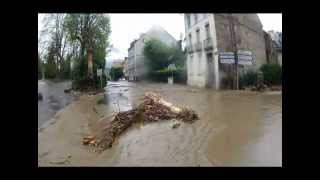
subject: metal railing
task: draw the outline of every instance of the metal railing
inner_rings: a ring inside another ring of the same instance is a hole
[[[207,50],[212,50],[213,48],[213,41],[211,37],[210,37],[204,40],[204,49]]]

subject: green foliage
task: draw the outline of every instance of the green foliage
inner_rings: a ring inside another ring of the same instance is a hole
[[[264,79],[264,83],[268,85],[277,85],[281,84],[282,80],[282,69],[280,65],[278,64],[263,64],[260,69],[263,73]]]
[[[51,79],[56,78],[57,74],[57,66],[55,58],[54,49],[54,47],[52,43],[48,48],[48,53],[46,57],[46,62],[44,66],[45,76],[45,78]]]
[[[111,79],[117,81],[124,76],[123,71],[123,67],[112,67],[110,71],[110,73]]]
[[[244,74],[239,76],[239,86],[241,87],[248,86],[252,86],[256,84],[257,78],[257,72],[253,71],[249,71]]]
[[[169,77],[173,75],[174,77],[174,82],[186,83],[187,79],[187,74],[185,66],[185,56],[183,52],[179,48],[167,46],[166,44],[157,39],[151,39],[147,41],[144,47],[144,54],[146,58],[149,72],[148,76],[151,80],[163,82],[167,82]],[[177,68],[174,70],[169,70],[168,68],[169,64],[175,64]]]
[[[80,48],[79,57],[80,57],[77,61],[73,74],[73,83],[74,87],[80,88],[81,86],[85,86],[89,85],[98,86],[100,85],[100,81],[96,75],[96,70],[99,68],[104,69],[105,65],[105,60],[106,52],[105,50],[108,45],[109,36],[111,32],[110,23],[110,17],[102,14],[68,14],[65,19],[65,25],[67,32],[68,36],[68,40],[72,43],[80,45],[79,50]],[[88,79],[87,74],[88,70],[87,65],[87,57],[86,53],[89,48],[93,48],[93,65],[94,79],[92,80]],[[104,74],[104,81],[106,78]],[[105,80],[104,84],[107,82]]]
[[[61,80],[62,79],[71,79],[71,69],[70,65],[71,61],[71,56],[67,56],[66,60],[64,60],[66,61],[62,63],[64,64],[62,64],[59,72]]]
[[[38,80],[41,79],[42,79],[42,65],[41,60],[39,54],[38,55]]]
[[[70,42],[79,42],[81,50],[80,55],[82,59],[85,53],[85,49],[92,48],[96,50],[101,49],[105,50],[107,45],[109,36],[111,32],[110,23],[110,17],[103,14],[68,14],[65,19],[65,24]]]
[[[149,39],[145,44],[143,52],[147,60],[146,64],[147,64],[149,72],[149,76],[150,75],[154,72],[159,70],[163,70],[167,68],[169,64],[173,63],[177,66],[184,66],[185,60],[185,56],[183,52],[179,49],[176,47],[171,47],[169,46],[157,39]]]
[[[187,72],[185,68],[184,68],[179,67],[174,70],[170,70],[167,68],[164,69],[151,72],[151,74],[150,79],[156,81],[162,82],[166,82],[168,81],[168,77],[171,77],[173,74],[174,80],[174,82],[181,83],[186,83],[187,79]]]

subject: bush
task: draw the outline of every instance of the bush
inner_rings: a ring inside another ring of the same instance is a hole
[[[187,79],[187,73],[185,68],[178,68],[175,70],[170,70],[167,68],[160,70],[151,72],[149,76],[150,79],[155,81],[162,82],[166,82],[168,81],[168,77],[171,77],[173,74],[174,80],[174,82],[179,83],[186,83]]]
[[[183,67],[185,63],[185,58],[186,60],[185,54],[178,48],[169,46],[158,39],[152,38],[154,39],[149,39],[146,43],[143,50],[143,54],[145,55],[146,59],[146,65],[148,69],[148,78],[151,80],[159,81],[163,82],[167,82],[167,78],[172,75],[172,71],[168,70],[167,68],[169,64],[174,64],[178,67]],[[186,82],[187,80],[187,74],[185,69],[181,68],[179,68],[173,72],[175,76],[174,81],[177,82]]]
[[[113,80],[117,81],[124,76],[123,71],[123,67],[112,67],[110,70],[110,75],[112,79]]]
[[[277,85],[281,84],[282,80],[282,69],[280,65],[278,64],[263,64],[260,69],[263,73],[264,77],[264,83],[268,85]]]
[[[42,79],[42,63],[38,54],[38,80]]]
[[[239,80],[239,84],[240,88],[246,86],[251,86],[256,84],[257,78],[257,72],[253,71],[248,71],[248,72],[242,75],[240,75]]]
[[[56,78],[57,74],[56,68],[56,64],[54,63],[47,63],[44,65],[45,69],[45,78],[49,79],[53,79]]]
[[[41,70],[39,71],[38,69],[38,80],[42,79],[42,74]]]

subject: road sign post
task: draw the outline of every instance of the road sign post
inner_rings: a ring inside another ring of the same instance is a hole
[[[100,79],[100,87],[102,90],[102,69],[97,69],[97,75]]]
[[[242,51],[240,50],[235,53],[236,52],[220,52],[219,55],[220,62],[224,64],[232,64],[234,67],[234,76],[233,87],[236,89],[238,89],[239,85],[238,80],[239,79],[238,74],[238,65],[252,65],[254,60],[253,55],[251,51]]]
[[[177,69],[176,68],[175,64],[169,64],[168,66],[168,70],[171,70],[171,81],[170,79],[169,84],[173,84],[173,80],[174,82],[173,77],[173,71]]]

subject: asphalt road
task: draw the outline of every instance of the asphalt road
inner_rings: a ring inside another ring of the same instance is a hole
[[[38,102],[38,128],[44,123],[52,118],[55,114],[58,111],[64,107],[72,102],[76,98],[71,95],[72,94],[64,93],[64,89],[70,88],[71,86],[71,81],[55,82],[50,81],[46,80],[39,80],[38,83],[38,92],[42,94],[43,96],[43,100],[39,101]]]

